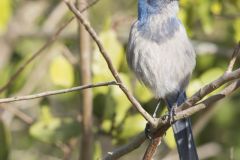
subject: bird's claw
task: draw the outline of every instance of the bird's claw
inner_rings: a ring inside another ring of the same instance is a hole
[[[171,126],[174,122],[175,111],[175,107],[172,107],[169,114],[170,120],[170,124]]]
[[[145,134],[147,138],[151,140],[152,138],[151,132],[150,125],[151,124],[147,123],[145,129]]]

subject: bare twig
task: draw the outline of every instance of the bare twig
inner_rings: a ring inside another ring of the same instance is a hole
[[[1,104],[0,108],[2,108],[10,112],[20,119],[21,120],[27,124],[29,124],[29,125],[33,123],[34,120],[32,120],[34,119],[20,110],[16,109],[18,108],[11,107],[5,104]]]
[[[8,98],[6,98],[0,99],[0,104],[3,103],[8,103],[17,101],[21,101],[26,100],[35,99],[43,97],[45,97],[53,95],[62,94],[71,92],[78,91],[86,89],[100,87],[105,86],[116,85],[120,85],[117,82],[113,81],[109,82],[105,82],[94,84],[90,84],[76,87],[65,89],[57,90],[53,91],[49,91],[36,94],[23,96]]]
[[[182,111],[177,111],[176,116],[174,116],[174,120],[179,120],[183,118],[189,117],[194,114],[206,108],[207,107],[211,107],[213,104],[231,94],[238,89],[239,89],[240,85],[240,80],[236,80],[236,81],[232,83],[224,89],[219,93],[214,95],[199,103],[189,108]]]
[[[100,52],[105,59],[108,65],[108,67],[114,77],[119,84],[119,86],[128,98],[129,100],[149,123],[155,128],[160,125],[159,131],[158,129],[157,132],[159,135],[163,134],[167,130],[170,125],[169,124],[169,120],[168,116],[161,117],[158,121],[158,123],[143,109],[139,103],[129,92],[122,82],[116,70],[113,66],[111,61],[108,55],[100,41],[97,35],[90,25],[83,17],[81,13],[67,0],[65,0],[65,2],[69,8],[75,15],[84,26],[85,28],[89,33],[93,39],[97,44],[99,48]],[[240,69],[230,73],[226,73],[226,74],[218,78],[218,79],[202,88],[182,105],[178,108],[176,116],[174,116],[174,119],[177,120],[187,117],[188,117],[197,112],[203,109],[226,96],[227,95],[221,95],[225,92],[222,92],[218,95],[212,96],[210,100],[209,98],[201,103],[196,105],[197,106],[192,107],[195,103],[199,101],[205,96],[218,88],[223,85],[233,80],[239,79],[240,77]],[[228,89],[232,92],[240,86],[238,86],[233,90]],[[226,91],[228,87],[223,91]],[[232,89],[235,87],[229,87]]]
[[[29,64],[45,50],[56,41],[61,32],[73,21],[75,17],[72,17],[61,26],[59,28],[40,49],[35,52],[26,62],[21,65],[9,79],[6,83],[6,84],[1,87],[0,89],[0,93],[1,93],[9,87],[13,82],[22,72]],[[81,10],[81,12],[83,12],[98,2],[100,0],[96,0],[89,4],[88,6]]]
[[[117,71],[114,67],[111,60],[108,55],[107,51],[106,51],[96,33],[92,27],[90,26],[89,22],[84,19],[82,14],[78,11],[74,5],[67,0],[64,0],[66,4],[69,8],[75,15],[85,28],[96,43],[98,47],[108,66],[108,67],[116,81],[119,83],[119,86],[121,89],[125,94],[129,100],[142,116],[154,127],[158,126],[155,120],[149,113],[145,111],[141,105],[133,96],[128,90],[122,82]]]
[[[207,85],[206,85],[199,90],[191,97],[186,101],[179,107],[178,106],[177,111],[183,110],[188,108],[192,106],[197,102],[199,101],[208,94],[212,92],[223,85],[233,80],[239,79],[240,77],[240,69],[238,69],[230,73],[226,73],[223,75],[219,77],[219,78],[212,82]]]
[[[232,72],[236,61],[240,53],[240,42],[239,42],[235,49],[229,64],[228,67],[228,68],[226,72],[228,73]]]

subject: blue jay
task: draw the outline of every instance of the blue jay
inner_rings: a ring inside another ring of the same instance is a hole
[[[138,0],[138,20],[132,25],[130,33],[127,51],[127,60],[130,67],[133,71],[138,79],[142,82],[155,94],[156,98],[164,99],[167,104],[169,111],[172,111],[176,107],[182,104],[186,99],[185,89],[189,82],[193,70],[195,66],[195,52],[190,41],[189,40],[184,27],[178,18],[177,15],[179,8],[178,0]],[[173,125],[174,136],[176,141],[180,160],[198,160],[197,152],[194,143],[191,127],[190,119],[186,118],[175,122]]]

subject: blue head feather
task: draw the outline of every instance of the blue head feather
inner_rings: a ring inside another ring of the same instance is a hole
[[[148,10],[147,12],[148,8],[148,5],[147,0],[138,0],[138,19],[141,23],[145,22],[145,21],[147,18]]]

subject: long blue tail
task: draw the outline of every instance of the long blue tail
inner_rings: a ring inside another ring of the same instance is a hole
[[[175,138],[177,145],[178,152],[179,154],[180,160],[197,160],[199,159],[198,156],[194,142],[191,126],[191,123],[189,118],[186,118],[175,122],[173,125],[173,129]],[[177,106],[181,105],[186,99],[186,93],[184,92],[181,93],[176,96],[172,97],[168,97],[166,101],[167,101],[168,105],[168,109],[171,110],[173,106],[177,104]]]

